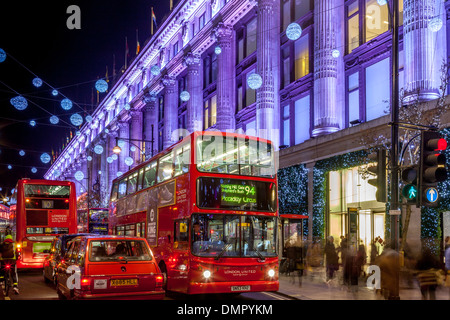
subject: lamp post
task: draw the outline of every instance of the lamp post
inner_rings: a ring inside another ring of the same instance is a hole
[[[120,154],[122,150],[122,148],[118,145],[118,141],[120,140],[127,141],[140,150],[141,154],[143,153],[141,148],[137,145],[132,142],[132,141],[137,142],[146,142],[151,143],[152,153],[151,155],[152,157],[154,152],[153,148],[154,144],[153,133],[153,129],[152,131],[152,140],[144,140],[127,138],[123,138],[115,137],[116,141],[116,145],[115,145],[112,150],[114,154]]]

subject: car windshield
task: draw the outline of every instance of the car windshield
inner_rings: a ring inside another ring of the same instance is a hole
[[[144,241],[134,240],[125,240],[121,239],[119,240],[113,239],[115,240],[95,240],[90,242],[89,260],[94,262],[115,261],[148,261],[152,259],[148,248]]]
[[[277,255],[276,246],[276,217],[252,216],[209,214],[197,214],[192,217],[191,237],[192,251],[193,255],[214,257],[218,259],[221,257],[257,257],[262,258],[269,257],[273,257]]]

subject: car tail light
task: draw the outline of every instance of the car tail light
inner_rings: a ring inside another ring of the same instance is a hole
[[[163,287],[164,278],[163,275],[156,275],[155,279],[156,285],[156,287]]]
[[[11,269],[11,265],[9,264],[5,264],[5,269],[7,270]]]
[[[90,290],[90,288],[91,278],[89,277],[82,277],[80,281],[81,290]]]

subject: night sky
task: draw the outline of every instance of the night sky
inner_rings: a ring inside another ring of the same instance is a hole
[[[77,130],[70,122],[69,118],[74,112],[84,116],[93,111],[97,103],[97,93],[94,83],[100,78],[105,78],[107,67],[110,84],[113,80],[113,65],[115,60],[116,77],[120,77],[120,68],[125,64],[125,37],[127,37],[129,52],[128,66],[136,54],[136,29],[141,49],[150,37],[151,8],[153,5],[158,25],[169,12],[169,0],[142,0],[120,1],[109,0],[65,1],[3,1],[0,10],[0,46],[8,55],[5,61],[0,64],[0,177],[1,195],[9,195],[17,180],[23,177],[42,178],[51,163],[45,164],[40,161],[40,157],[43,152],[54,153],[61,151],[64,142],[69,135]],[[71,14],[65,12],[70,5],[77,5],[81,11],[81,29],[68,30],[66,23]],[[22,111],[16,110],[9,101],[19,94],[28,99],[28,107]],[[60,102],[65,96],[74,102],[71,110],[66,111],[61,108]],[[36,75],[45,82],[39,89],[32,85],[32,81]],[[49,120],[51,115],[56,115],[61,119],[57,125],[52,125]],[[61,93],[55,98],[51,93],[54,87]],[[37,124],[34,128],[29,125],[29,120],[35,120]],[[20,150],[25,150],[25,156],[18,155]],[[106,94],[102,92],[99,96],[100,102]],[[36,173],[31,172],[32,167],[38,168]],[[10,163],[12,169],[7,168]]]

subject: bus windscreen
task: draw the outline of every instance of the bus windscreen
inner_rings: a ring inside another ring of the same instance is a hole
[[[66,186],[58,185],[47,185],[29,184],[25,184],[24,187],[25,192],[24,193],[25,197],[37,197],[42,198],[40,197],[55,198],[69,198],[70,192],[70,186],[64,185]]]

